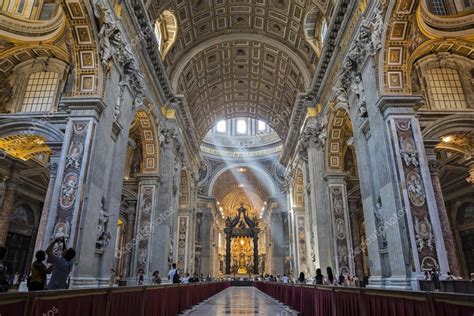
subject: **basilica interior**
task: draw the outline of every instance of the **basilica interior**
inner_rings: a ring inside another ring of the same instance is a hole
[[[107,286],[112,268],[131,285],[136,284],[136,271],[143,270],[147,281],[156,269],[165,276],[174,262],[180,272],[222,278],[230,276],[282,275],[314,277],[317,268],[332,267],[336,274],[351,274],[374,288],[418,289],[426,271],[439,270],[443,279],[449,273],[468,279],[474,268],[474,1],[464,0],[93,0],[0,0],[0,243],[9,249],[4,261],[10,274],[28,275],[35,251],[46,248],[55,237],[63,237],[77,252],[71,276],[72,288]]]

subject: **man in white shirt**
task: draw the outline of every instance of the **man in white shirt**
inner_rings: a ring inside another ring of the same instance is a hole
[[[287,275],[285,274],[281,279],[283,283],[289,283],[289,279]]]
[[[178,282],[174,282],[174,277],[178,272],[177,273],[176,263],[173,263],[172,265],[172,269],[170,270],[168,274],[169,276],[169,281],[171,284],[174,283],[180,283]]]

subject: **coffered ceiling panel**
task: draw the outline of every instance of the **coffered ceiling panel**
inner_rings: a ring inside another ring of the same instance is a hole
[[[171,79],[175,93],[185,95],[191,112],[194,118],[198,136],[202,139],[217,120],[238,117],[253,117],[267,121],[283,139],[287,134],[289,117],[297,94],[308,88],[318,60],[314,48],[306,41],[304,33],[306,15],[315,7],[313,1],[307,0],[176,0],[172,1],[154,1],[149,8],[150,17],[155,20],[165,9],[174,12],[178,21],[178,34],[176,42],[164,60],[164,64]]]

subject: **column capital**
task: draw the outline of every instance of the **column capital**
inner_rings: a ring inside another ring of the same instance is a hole
[[[346,182],[349,176],[349,173],[347,172],[335,171],[333,172],[327,172],[323,175],[327,182],[328,180],[328,184],[338,184],[345,185],[348,183]]]
[[[425,100],[423,96],[419,95],[382,95],[377,102],[376,107],[379,108],[383,115],[385,117],[398,114],[410,114],[414,115],[417,109],[425,104]]]
[[[139,173],[141,174],[137,174],[136,177],[138,179],[139,183],[139,185],[143,185],[156,184],[160,181],[160,175],[156,173],[152,173],[148,174],[144,173]]]

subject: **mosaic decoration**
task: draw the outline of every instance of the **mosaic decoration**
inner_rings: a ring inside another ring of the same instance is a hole
[[[335,237],[336,256],[337,262],[336,261],[338,274],[341,273],[350,273],[349,260],[349,248],[350,246],[348,236],[349,233],[346,222],[346,216],[347,210],[343,198],[343,186],[339,186],[331,185],[330,188],[330,199],[332,208],[333,222]]]
[[[400,154],[397,158],[403,166],[406,190],[409,204],[406,214],[409,218],[408,223],[413,226],[409,231],[414,234],[411,238],[415,240],[416,247],[415,258],[419,263],[421,269],[426,271],[439,266],[434,233],[433,232],[431,219],[426,199],[425,186],[421,173],[418,157],[418,152],[414,138],[413,126],[410,120],[399,119],[393,121],[396,128],[396,133],[400,150]]]
[[[299,263],[299,271],[301,272],[305,272],[305,274],[308,270],[307,259],[307,248],[305,232],[305,218],[302,214],[301,216],[296,216],[297,226],[297,241],[298,245]]]
[[[150,239],[153,229],[152,222],[153,204],[155,192],[155,186],[142,186],[141,189],[141,195],[138,218],[137,219],[139,223],[137,237],[138,235],[137,264],[137,270],[142,269],[146,275],[148,271],[149,267],[149,263],[148,259],[150,254],[150,248],[151,244]]]
[[[61,184],[58,207],[52,238],[63,237],[69,239],[72,234],[73,225],[72,220],[74,216],[78,211],[79,205],[77,201],[81,184],[79,182],[81,173],[84,163],[84,147],[87,140],[88,133],[87,133],[90,123],[87,121],[73,121],[72,126],[71,140],[67,152],[63,176]]]
[[[188,216],[179,216],[178,219],[178,247],[177,254],[178,252],[177,262],[177,266],[178,270],[183,271],[187,270],[186,269],[186,265],[187,249],[187,240],[188,232],[187,234],[188,224]]]

